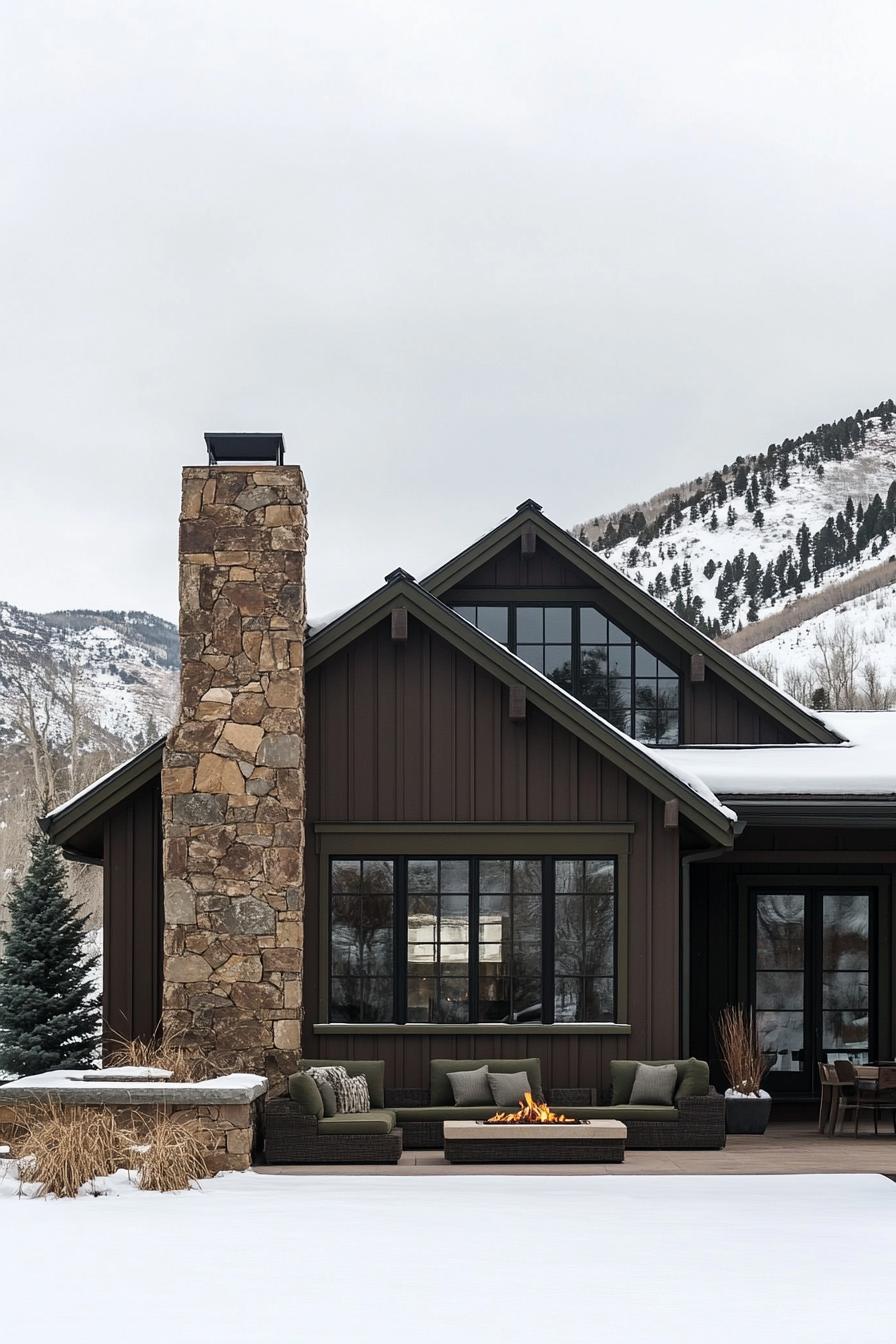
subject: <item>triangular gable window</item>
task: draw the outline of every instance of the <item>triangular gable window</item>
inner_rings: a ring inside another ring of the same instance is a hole
[[[676,745],[680,740],[680,679],[678,673],[591,603],[491,604],[456,606],[454,610],[621,730],[647,745]]]

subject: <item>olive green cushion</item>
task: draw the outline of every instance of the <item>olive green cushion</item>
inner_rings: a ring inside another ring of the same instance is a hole
[[[707,1095],[709,1090],[709,1065],[704,1061],[692,1057],[685,1060],[610,1060],[610,1073],[612,1088],[612,1102],[613,1106],[629,1104],[638,1063],[643,1062],[653,1065],[673,1063],[676,1067],[677,1081],[673,1100],[677,1101],[683,1097]]]
[[[299,1069],[342,1065],[350,1077],[364,1076],[367,1080],[371,1109],[381,1109],[385,1106],[384,1091],[384,1076],[385,1068],[384,1061],[379,1060],[304,1059],[299,1060]]]
[[[301,1108],[302,1113],[320,1120],[324,1115],[324,1103],[319,1089],[315,1080],[301,1071],[290,1076],[288,1082],[288,1090],[290,1099],[298,1104]]]
[[[346,1135],[377,1134],[389,1134],[396,1126],[396,1114],[394,1110],[377,1109],[365,1112],[353,1113],[342,1113],[320,1120],[318,1124],[319,1135],[332,1134]]]
[[[631,1121],[676,1121],[680,1118],[678,1109],[673,1106],[649,1105],[621,1105],[601,1107],[569,1106],[556,1106],[554,1109],[571,1118],[580,1120],[593,1119],[614,1119],[626,1124]]]
[[[538,1099],[542,1094],[541,1064],[539,1058],[525,1059],[480,1059],[470,1060],[448,1059],[432,1059],[430,1063],[430,1105],[437,1106],[453,1106],[453,1094],[447,1076],[451,1071],[478,1069],[485,1065],[490,1073],[512,1073],[525,1072],[529,1079],[533,1095]]]
[[[632,1120],[655,1121],[676,1121],[679,1117],[679,1110],[673,1106],[637,1106],[625,1105],[617,1107],[571,1106],[555,1105],[553,1109],[573,1119],[615,1119],[625,1123]],[[400,1107],[396,1109],[397,1122],[400,1126],[417,1122],[439,1123],[450,1120],[484,1120],[497,1113],[500,1108],[480,1106],[472,1107],[443,1106],[439,1107]]]
[[[397,1107],[398,1125],[409,1122],[440,1122],[448,1120],[482,1120],[498,1113],[499,1108],[492,1104],[488,1106],[457,1106]]]

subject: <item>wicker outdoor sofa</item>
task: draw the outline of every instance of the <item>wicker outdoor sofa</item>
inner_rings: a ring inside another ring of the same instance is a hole
[[[430,1089],[385,1089],[383,1061],[302,1060],[299,1072],[290,1079],[290,1095],[269,1101],[265,1111],[265,1156],[268,1163],[296,1164],[397,1163],[403,1149],[440,1149],[443,1145],[443,1122],[450,1119],[481,1120],[495,1114],[499,1107],[455,1106],[447,1073],[487,1066],[491,1072],[527,1074],[536,1096],[542,1095],[552,1107],[575,1119],[619,1119],[628,1127],[627,1149],[718,1149],[725,1146],[724,1098],[710,1086],[708,1064],[697,1059],[643,1062],[674,1063],[678,1074],[673,1106],[628,1105],[638,1061],[611,1061],[612,1095],[609,1104],[598,1104],[594,1088],[542,1088],[539,1059],[432,1060]],[[372,1110],[361,1114],[326,1116],[302,1072],[309,1067],[341,1062],[350,1075],[364,1074],[368,1082]]]

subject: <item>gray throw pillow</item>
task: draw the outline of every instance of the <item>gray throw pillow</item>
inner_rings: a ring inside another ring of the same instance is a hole
[[[466,1106],[489,1105],[493,1101],[488,1084],[488,1068],[484,1064],[481,1068],[470,1070],[455,1070],[447,1073],[447,1077],[452,1090],[455,1106]]]
[[[336,1097],[332,1083],[322,1079],[317,1081],[318,1089],[320,1093],[324,1108],[324,1117],[331,1117],[337,1115],[337,1106]]]
[[[675,1064],[658,1065],[654,1066],[639,1062],[636,1071],[629,1104],[634,1105],[672,1105],[677,1079],[677,1072]]]
[[[338,1110],[337,1098],[334,1090],[335,1080],[348,1077],[345,1067],[340,1064],[330,1066],[314,1066],[305,1070],[306,1074],[316,1082],[322,1100],[324,1109],[324,1117],[328,1118],[336,1115]]]
[[[346,1076],[335,1080],[332,1085],[336,1101],[337,1114],[348,1114],[365,1113],[370,1111],[370,1101],[368,1083],[365,1075],[350,1076]]]
[[[490,1073],[486,1076],[494,1105],[503,1108],[516,1108],[526,1092],[532,1090],[528,1076],[525,1072],[511,1073]]]

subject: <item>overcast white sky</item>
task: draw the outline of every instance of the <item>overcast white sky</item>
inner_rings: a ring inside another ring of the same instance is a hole
[[[175,617],[179,466],[203,461],[203,430],[281,430],[311,489],[311,609],[321,611],[358,599],[399,563],[419,577],[532,495],[565,526],[829,419],[894,394],[896,8],[890,3],[702,3],[350,2],[0,0],[0,194],[0,597],[39,611],[68,606],[143,608]]]

